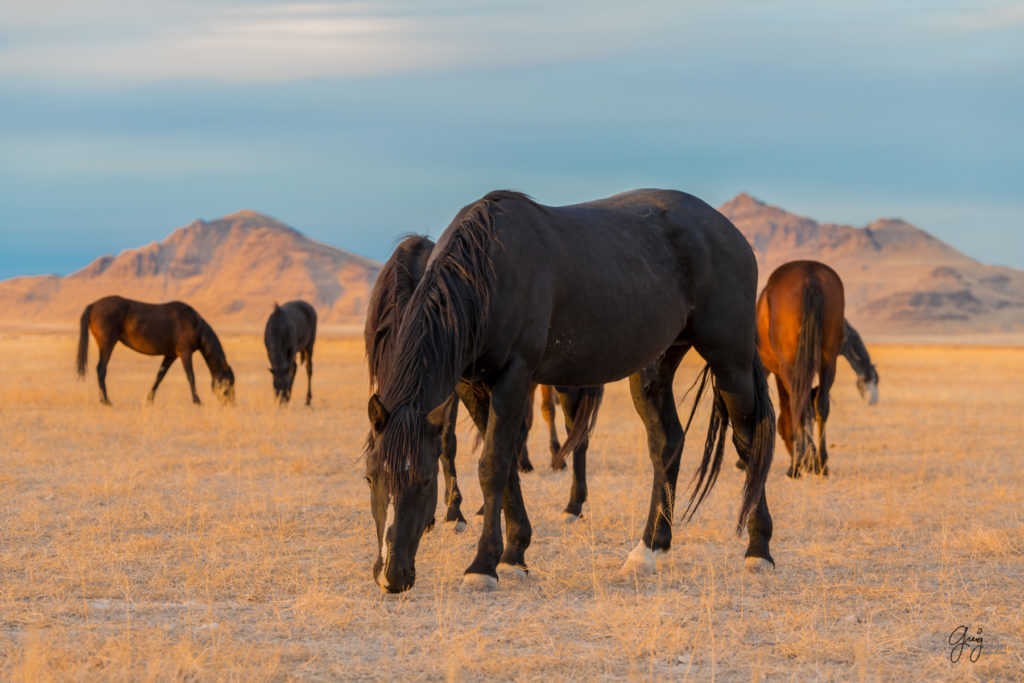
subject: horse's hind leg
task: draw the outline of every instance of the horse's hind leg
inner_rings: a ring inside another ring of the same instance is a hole
[[[543,418],[547,425],[549,433],[549,448],[551,456],[551,469],[564,469],[565,465],[565,461],[557,457],[561,447],[558,436],[557,429],[555,422],[555,411],[554,407],[555,399],[555,388],[549,385],[541,385],[541,410]]]
[[[826,444],[826,424],[830,411],[830,390],[835,378],[835,364],[833,363],[830,369],[825,365],[822,370],[821,382],[812,396],[818,434],[818,456],[816,473],[826,476],[830,473],[827,466],[828,454]]]
[[[537,384],[531,384],[526,411],[526,416],[524,421],[527,434],[532,428],[533,420],[533,410],[534,400]],[[520,472],[531,472],[535,469],[530,460],[526,439],[524,439],[518,462],[518,468]]]
[[[166,373],[173,363],[176,358],[176,355],[168,355],[163,358],[161,365],[158,371],[154,385],[148,395],[147,399],[149,402],[153,402],[155,397],[155,393]]]
[[[466,526],[466,521],[461,511],[462,496],[458,486],[455,464],[455,457],[457,449],[457,441],[455,433],[455,428],[458,406],[458,399],[453,394],[445,415],[445,425],[442,436],[441,464],[445,482],[446,513],[444,521],[445,525],[452,525],[456,533],[463,531]]]
[[[311,400],[312,396],[311,391],[312,365],[312,354],[313,348],[311,344],[303,353],[303,359],[306,367],[307,377],[307,389],[306,404],[307,406],[311,405]]]
[[[684,432],[677,413],[672,387],[675,371],[690,346],[669,347],[660,359],[629,378],[631,395],[635,408],[645,425],[653,473],[653,479],[649,512],[641,540],[630,553],[621,570],[623,574],[637,573],[644,574],[656,572],[656,555],[668,551],[671,545],[673,512]]]
[[[108,406],[112,405],[108,397],[105,381],[107,366],[112,353],[112,350],[117,341],[109,342],[105,340],[99,346],[99,357],[97,365],[97,374],[98,382],[101,394],[101,403]]]
[[[192,352],[181,352],[179,355],[189,383],[193,402],[195,404],[202,404],[196,391],[194,373],[192,363]]]
[[[748,354],[743,350],[726,347],[707,349],[697,348],[709,363],[716,382],[716,388],[724,403],[733,431],[733,442],[741,460],[746,463],[747,478],[766,476],[773,455],[775,439],[774,417],[764,371],[755,354]],[[769,546],[773,531],[773,524],[762,485],[760,495],[747,519],[749,541],[745,556],[746,567],[754,572],[775,568]]]
[[[569,501],[564,510],[567,522],[576,521],[582,514],[582,507],[586,501],[588,492],[586,478],[586,455],[589,440],[585,439],[573,450],[573,475]],[[558,390],[559,400],[562,406],[567,430],[571,433],[573,428],[581,394],[581,389],[572,389]]]

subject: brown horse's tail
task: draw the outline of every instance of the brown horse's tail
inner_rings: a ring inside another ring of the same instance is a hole
[[[804,289],[802,317],[791,379],[790,404],[795,436],[803,433],[802,427],[807,421],[807,412],[810,408],[810,397],[814,380],[819,371],[823,332],[824,308],[824,298],[820,285],[812,278]]]
[[[84,378],[86,373],[86,367],[88,348],[88,338],[90,317],[93,304],[89,304],[84,310],[80,319],[80,332],[77,355],[77,373],[80,378]]]
[[[580,389],[580,394],[573,420],[573,428],[567,435],[566,440],[552,460],[552,467],[560,467],[577,446],[589,439],[595,425],[598,411],[603,398],[604,385],[593,387],[584,387]]]

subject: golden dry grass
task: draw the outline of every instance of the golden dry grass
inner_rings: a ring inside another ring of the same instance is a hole
[[[830,427],[832,477],[787,481],[782,448],[767,485],[775,526],[776,575],[755,577],[742,571],[743,542],[732,534],[742,475],[729,467],[691,525],[676,524],[675,546],[654,577],[640,581],[621,579],[616,571],[641,532],[652,477],[641,428],[622,383],[610,387],[590,452],[590,499],[584,518],[571,526],[561,522],[569,475],[544,471],[524,476],[524,491],[534,525],[530,578],[485,595],[460,591],[461,572],[472,558],[480,526],[475,518],[461,536],[438,528],[421,545],[415,589],[399,598],[383,600],[369,573],[376,549],[359,458],[365,431],[366,383],[360,342],[353,338],[323,339],[317,349],[313,408],[273,406],[264,352],[257,337],[227,337],[225,344],[239,380],[237,405],[223,408],[211,399],[205,366],[197,372],[205,406],[192,407],[180,365],[172,368],[153,407],[143,403],[159,361],[117,347],[107,379],[114,408],[98,404],[92,346],[87,382],[74,381],[72,336],[5,333],[0,342],[0,680],[220,679],[647,679],[1020,680],[1024,673],[1024,349],[884,346],[872,349],[882,377],[880,406],[869,408],[857,397],[848,365],[840,367]],[[984,629],[984,650],[978,662],[949,662],[948,634],[960,624]],[[467,517],[480,502],[468,425],[461,421],[459,461]],[[695,357],[679,373],[680,396],[698,369]],[[529,438],[536,463],[545,462],[542,430]],[[687,467],[702,439],[694,436],[687,450]]]

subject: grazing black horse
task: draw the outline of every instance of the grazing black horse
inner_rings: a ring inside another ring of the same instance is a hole
[[[402,315],[415,288],[423,276],[435,243],[427,237],[412,235],[403,240],[382,268],[371,294],[364,334],[371,388],[376,389],[379,371],[392,349]],[[573,431],[573,420],[580,406],[601,398],[602,388],[564,388],[568,430],[573,437],[574,473],[569,502],[565,509],[568,520],[580,517],[587,494],[584,466],[588,439],[582,428]],[[453,525],[456,532],[464,530],[466,521],[461,510],[462,496],[458,486],[455,464],[457,445],[455,433],[458,405],[454,397],[445,415],[445,422],[441,437],[440,462],[445,481],[445,525]],[[460,381],[455,389],[481,433],[485,434],[490,396],[467,382]],[[533,470],[525,443],[518,458],[519,470],[525,472]],[[367,443],[367,451],[373,451],[374,433],[371,429]],[[532,423],[532,411],[528,411],[525,428],[528,432]],[[434,523],[431,516],[428,527]]]
[[[316,334],[317,316],[315,310],[309,303],[297,299],[281,306],[275,303],[274,308],[266,323],[264,339],[271,366],[275,396],[279,402],[285,403],[289,401],[297,369],[296,354],[300,355],[300,361],[306,365],[307,383],[306,406],[311,404],[312,353]]]
[[[857,387],[861,396],[870,405],[875,405],[878,401],[878,387],[879,377],[876,367],[872,364],[870,356],[858,332],[844,318],[844,337],[840,352],[847,360],[857,375]]]
[[[629,376],[634,405],[646,425],[654,475],[647,526],[623,569],[638,572],[655,571],[655,553],[669,550],[676,484],[684,435],[673,398],[672,379],[685,353],[694,347],[708,363],[715,399],[703,456],[687,510],[691,515],[712,487],[720,470],[727,422],[734,426],[734,442],[747,467],[737,530],[746,521],[750,537],[745,563],[753,569],[774,567],[768,547],[772,529],[764,488],[774,449],[774,415],[755,347],[756,260],[745,238],[723,215],[695,197],[675,191],[640,190],[568,207],[545,207],[514,191],[493,192],[461,210],[436,244],[422,278],[407,301],[390,353],[383,355],[368,410],[373,432],[366,468],[379,551],[372,573],[383,590],[399,593],[415,583],[414,558],[423,532],[435,507],[438,459],[453,392],[463,382],[490,397],[479,475],[485,506],[482,533],[475,558],[466,571],[465,586],[495,588],[499,569],[514,576],[524,575],[532,533],[514,464],[525,437],[526,400],[532,383],[594,387]],[[590,431],[596,404],[576,421]],[[501,536],[501,512],[505,512],[506,545]]]
[[[88,347],[88,334],[90,330],[100,350],[97,371],[102,403],[110,405],[105,383],[106,368],[115,344],[119,341],[134,350],[147,355],[162,355],[163,359],[154,384],[148,396],[148,401],[153,401],[157,388],[176,358],[180,358],[190,385],[193,403],[201,403],[196,391],[191,355],[198,349],[211,372],[213,393],[227,403],[234,400],[234,374],[227,361],[219,339],[207,322],[190,306],[181,302],[151,304],[123,298],[119,296],[108,296],[88,304],[81,315],[77,362],[78,375],[84,378]]]

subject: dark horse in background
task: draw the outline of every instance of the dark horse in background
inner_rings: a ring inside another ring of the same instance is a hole
[[[876,368],[871,361],[870,355],[859,334],[848,321],[844,320],[844,337],[840,352],[848,361],[857,376],[857,387],[861,396],[870,405],[875,405],[878,401],[878,388],[879,376]]]
[[[687,511],[691,515],[710,490],[720,470],[727,423],[734,425],[734,443],[747,466],[737,530],[746,522],[750,536],[745,562],[751,570],[774,567],[768,547],[772,529],[764,488],[774,449],[774,415],[755,345],[756,260],[746,239],[723,215],[695,197],[675,191],[641,190],[569,207],[546,207],[515,191],[495,191],[462,209],[442,235],[405,307],[390,353],[384,354],[368,409],[373,433],[365,467],[379,546],[373,576],[384,591],[401,592],[414,585],[417,547],[435,507],[438,461],[451,398],[461,382],[489,396],[486,429],[478,473],[484,497],[484,518],[477,552],[464,577],[466,587],[495,588],[499,570],[510,576],[525,576],[525,552],[533,537],[515,463],[524,441],[527,400],[532,383],[593,388],[628,376],[634,404],[646,427],[654,473],[649,514],[642,538],[622,569],[639,573],[656,570],[655,553],[670,550],[676,484],[684,438],[672,391],[674,373],[687,350],[695,348],[708,364],[701,376],[714,392],[712,418]],[[576,417],[589,431],[593,414]],[[506,526],[505,543],[500,529],[503,512]]]
[[[201,403],[196,391],[191,355],[198,349],[211,372],[213,393],[227,403],[234,399],[234,374],[226,359],[221,343],[211,327],[191,306],[181,302],[151,304],[123,298],[119,296],[108,296],[88,304],[81,315],[77,362],[78,375],[84,378],[88,347],[88,334],[90,330],[100,350],[97,371],[102,403],[110,405],[105,382],[107,365],[114,347],[118,341],[143,354],[164,356],[148,398],[149,402],[154,399],[156,390],[175,359],[180,358],[190,386],[193,402],[197,404]]]
[[[371,388],[376,389],[380,369],[391,352],[402,315],[415,288],[422,278],[435,245],[428,237],[412,235],[403,240],[382,268],[371,294],[364,334]],[[485,434],[489,401],[488,393],[466,382],[460,381],[446,409],[444,428],[441,435],[440,462],[445,481],[445,524],[451,524],[458,533],[467,525],[461,509],[462,496],[458,486],[455,462],[457,443],[455,432],[459,396],[481,434]],[[570,520],[580,516],[587,494],[585,472],[585,454],[588,444],[587,435],[582,426],[574,431],[575,422],[569,417],[566,426],[573,440],[566,452],[561,454],[563,466],[566,453],[571,450],[574,456],[574,478],[565,512]],[[575,419],[581,408],[601,399],[603,388],[565,388],[563,401],[568,415]],[[525,442],[517,462],[520,471],[527,472],[533,469]],[[528,432],[532,424],[532,411],[527,411],[525,428]],[[373,449],[374,433],[371,429],[367,444],[368,452]],[[553,463],[560,454],[553,453]],[[529,399],[532,404],[533,390]]]
[[[819,262],[803,260],[783,264],[770,275],[757,303],[758,350],[765,369],[776,376],[780,405],[778,429],[791,456],[791,463],[787,475],[798,478],[803,472],[828,475],[825,426],[829,413],[829,393],[835,378],[836,364],[844,338],[844,286],[833,268]],[[814,444],[814,424],[818,429],[818,444]]]
[[[281,305],[275,304],[265,326],[264,339],[273,377],[273,385],[276,398],[281,403],[289,402],[297,369],[296,354],[306,367],[307,383],[306,406],[311,404],[312,353],[316,334],[317,316],[314,308],[307,302],[300,300],[294,300]]]

